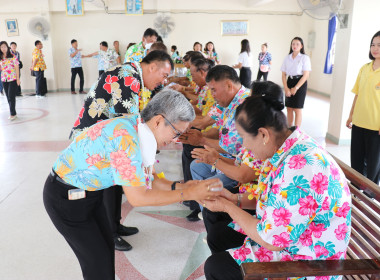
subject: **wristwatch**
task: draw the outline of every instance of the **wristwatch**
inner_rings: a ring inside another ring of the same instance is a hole
[[[171,186],[171,190],[175,190],[176,188],[176,184],[181,182],[179,181],[174,181]]]

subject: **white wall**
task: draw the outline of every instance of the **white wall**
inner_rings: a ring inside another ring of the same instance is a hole
[[[300,16],[300,10],[296,1],[290,0],[262,1],[267,4],[252,6],[253,1],[241,0],[232,1],[226,0],[210,0],[206,1],[198,0],[144,0],[144,16],[128,16],[123,13],[124,7],[124,0],[108,0],[110,12],[123,14],[106,14],[103,10],[85,2],[85,15],[81,17],[72,17],[66,16],[64,1],[50,0],[29,1],[25,0],[12,1],[8,1],[0,10],[0,22],[4,22],[5,18],[16,18],[19,24],[20,36],[7,38],[5,28],[0,28],[0,37],[8,41],[15,40],[18,44],[25,67],[22,71],[22,88],[27,89],[34,89],[34,81],[28,70],[36,38],[27,32],[27,23],[33,16],[42,15],[48,18],[52,29],[48,41],[44,41],[44,53],[48,68],[46,72],[49,90],[68,89],[70,85],[70,66],[67,52],[72,38],[77,39],[84,55],[98,50],[100,41],[107,40],[110,46],[115,39],[120,41],[122,54],[128,43],[140,41],[144,30],[148,27],[152,27],[158,10],[163,11],[172,11],[171,15],[176,25],[175,30],[164,40],[167,46],[175,44],[182,54],[191,49],[195,41],[200,41],[203,45],[208,41],[213,41],[220,56],[223,64],[231,65],[235,63],[240,49],[240,41],[246,38],[250,40],[252,52],[254,59],[253,78],[256,77],[258,65],[257,58],[262,43],[267,42],[273,57],[272,71],[269,75],[269,79],[281,84],[281,76],[280,67],[284,58],[288,52],[291,39],[295,36],[302,36],[307,44],[307,35],[309,31],[315,30],[317,35],[316,46],[312,53],[313,71],[310,78],[310,88],[324,92],[330,92],[329,84],[322,73],[327,43],[327,22],[321,21],[315,21],[306,15]],[[237,20],[245,19],[249,20],[249,36],[221,36],[220,25],[221,20]],[[82,60],[85,74],[85,88],[89,88],[97,77],[97,59],[87,58]]]

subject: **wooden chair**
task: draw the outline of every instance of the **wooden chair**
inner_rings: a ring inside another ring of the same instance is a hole
[[[278,279],[285,279],[289,277],[323,276],[344,275],[346,279],[353,280],[380,280],[380,187],[360,174],[338,159],[334,158],[343,171],[348,181],[352,196],[352,221],[351,236],[348,250],[346,260],[327,260],[305,261],[283,262],[251,263],[245,263],[241,265],[241,269],[244,280],[269,278]]]

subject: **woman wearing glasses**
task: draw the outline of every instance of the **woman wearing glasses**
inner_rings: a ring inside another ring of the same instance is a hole
[[[133,206],[165,205],[186,200],[212,199],[220,193],[214,189],[213,184],[218,184],[219,180],[211,180],[199,182],[191,181],[184,184],[175,183],[162,179],[157,179],[152,173],[152,166],[155,160],[156,149],[164,146],[180,136],[186,129],[195,116],[193,108],[183,95],[173,90],[168,89],[162,91],[150,101],[145,109],[141,113],[142,123],[137,123],[136,116],[125,116],[107,120],[97,123],[77,136],[69,147],[60,154],[51,171],[46,181],[43,195],[45,208],[58,231],[64,236],[76,255],[81,266],[84,279],[114,279],[115,275],[114,254],[114,242],[102,202],[103,190],[121,184],[128,200]]]

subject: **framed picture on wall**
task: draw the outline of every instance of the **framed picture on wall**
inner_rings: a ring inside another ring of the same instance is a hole
[[[66,2],[66,15],[69,16],[80,16],[84,15],[84,13],[83,0],[65,0]]]
[[[224,36],[237,36],[248,35],[248,29],[249,23],[248,25],[248,20],[225,20],[221,21],[221,35]]]
[[[19,31],[17,21],[16,19],[7,19],[6,21],[5,19],[7,33],[8,37],[15,36],[19,36]]]
[[[143,0],[125,0],[125,6],[126,14],[129,15],[143,15]]]

